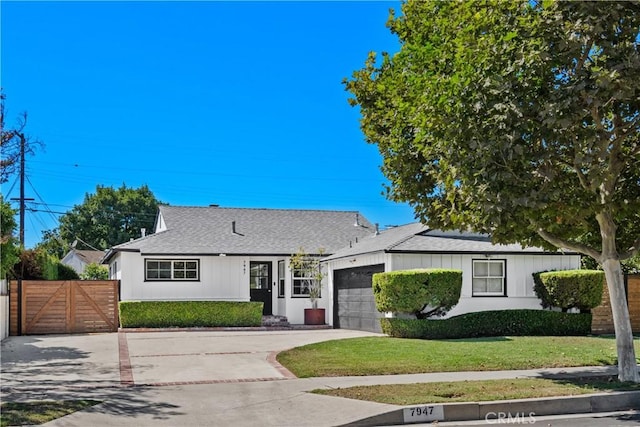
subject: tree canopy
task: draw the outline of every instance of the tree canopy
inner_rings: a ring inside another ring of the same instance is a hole
[[[18,170],[20,159],[21,145],[24,140],[24,146],[25,154],[33,154],[35,147],[43,144],[39,141],[33,141],[25,135],[24,131],[27,121],[27,114],[23,113],[20,115],[15,126],[7,126],[5,119],[5,97],[4,93],[0,92],[0,151],[2,154],[0,161],[0,184],[7,182],[10,176]]]
[[[608,2],[604,8],[599,2],[463,1],[409,1],[403,4],[401,14],[391,13],[387,26],[399,38],[401,50],[394,54],[370,55],[363,69],[356,71],[345,86],[355,97],[350,101],[361,108],[361,126],[367,141],[377,145],[383,157],[382,170],[389,179],[388,198],[409,203],[422,221],[436,228],[467,229],[490,233],[494,242],[565,248],[590,256],[603,265],[610,289],[619,351],[630,352],[620,364],[638,382],[636,366],[619,261],[637,255],[640,243],[640,2]]]
[[[159,202],[148,187],[144,185],[137,189],[128,187],[124,184],[119,188],[97,186],[95,194],[86,194],[83,203],[75,206],[68,212],[60,217],[60,225],[56,229],[43,232],[43,239],[38,246],[58,255],[67,250],[75,240],[78,248],[105,250],[112,246],[140,237],[142,228],[146,229],[148,234],[152,233]]]
[[[106,266],[95,263],[89,263],[85,268],[84,272],[79,276],[83,280],[105,280],[109,279],[109,271]]]
[[[9,203],[4,201],[4,200],[0,195],[0,279],[4,279],[13,266],[17,261],[19,252],[18,243],[13,234],[16,227],[15,216],[15,210],[12,209]]]

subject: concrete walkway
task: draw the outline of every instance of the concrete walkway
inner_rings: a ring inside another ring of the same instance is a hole
[[[342,330],[317,330],[313,331],[227,331],[126,333],[83,335],[12,337],[2,342],[2,401],[17,401],[55,399],[96,399],[104,403],[51,422],[47,426],[210,426],[256,426],[334,426],[367,421],[364,425],[396,422],[402,415],[403,407],[312,394],[307,392],[319,388],[333,388],[363,385],[533,377],[552,377],[615,374],[615,367],[569,368],[520,371],[498,371],[359,377],[343,377],[296,379],[274,359],[278,351],[319,341],[374,335],[365,332]],[[640,406],[640,393],[631,400]]]

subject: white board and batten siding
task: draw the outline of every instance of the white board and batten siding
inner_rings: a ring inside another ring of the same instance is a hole
[[[391,271],[391,254],[380,252],[375,252],[332,260],[327,263],[331,272],[335,270],[373,265],[384,264],[386,271]]]
[[[128,252],[119,252],[111,263],[117,262],[121,268],[116,276],[128,278],[121,283],[121,300],[125,301],[174,300],[206,300],[249,301],[249,268],[248,261],[235,257],[195,256],[191,257],[175,256],[142,256],[138,253]],[[199,260],[199,281],[145,281],[145,264],[144,259],[163,260]],[[246,283],[246,286],[238,286],[239,283]],[[246,267],[242,269],[244,260]]]
[[[446,315],[449,317],[471,312],[494,310],[523,309],[541,309],[540,301],[535,294],[532,274],[539,271],[576,269],[580,268],[580,255],[575,255],[505,254],[496,253],[488,257],[482,254],[392,254],[392,260],[393,270],[402,270],[420,268],[448,268],[461,270],[463,274],[463,281],[460,302]],[[506,296],[488,297],[472,296],[473,260],[488,260],[506,260]]]
[[[532,274],[539,271],[576,269],[580,268],[580,255],[550,254],[490,254],[488,257],[484,254],[426,253],[394,253],[376,252],[348,257],[329,261],[329,280],[332,280],[334,271],[344,269],[381,264],[385,264],[385,271],[395,271],[422,268],[448,268],[461,270],[463,274],[463,281],[460,301],[445,317],[449,317],[471,312],[494,310],[523,309],[541,309],[540,301],[535,294]],[[472,295],[473,260],[488,260],[506,260],[506,296],[482,297]]]

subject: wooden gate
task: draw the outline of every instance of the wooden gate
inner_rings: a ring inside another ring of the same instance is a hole
[[[613,316],[610,303],[609,294],[606,282],[604,285],[602,304],[592,310],[592,334],[614,334]],[[627,293],[627,301],[632,329],[634,333],[640,333],[640,275],[627,275],[625,278],[625,285]]]
[[[18,335],[18,323],[21,323],[21,334],[45,334],[107,332],[117,331],[119,322],[118,315],[118,281],[40,281],[22,280],[22,287],[21,310],[18,309],[18,281],[12,281],[10,291],[10,335]],[[18,322],[18,314],[20,310],[21,322]]]

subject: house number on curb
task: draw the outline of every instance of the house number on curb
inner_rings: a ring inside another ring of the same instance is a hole
[[[440,421],[444,420],[444,411],[442,405],[430,405],[428,406],[421,406],[408,408],[404,408],[403,412],[404,418],[405,423],[411,422],[434,421]]]

